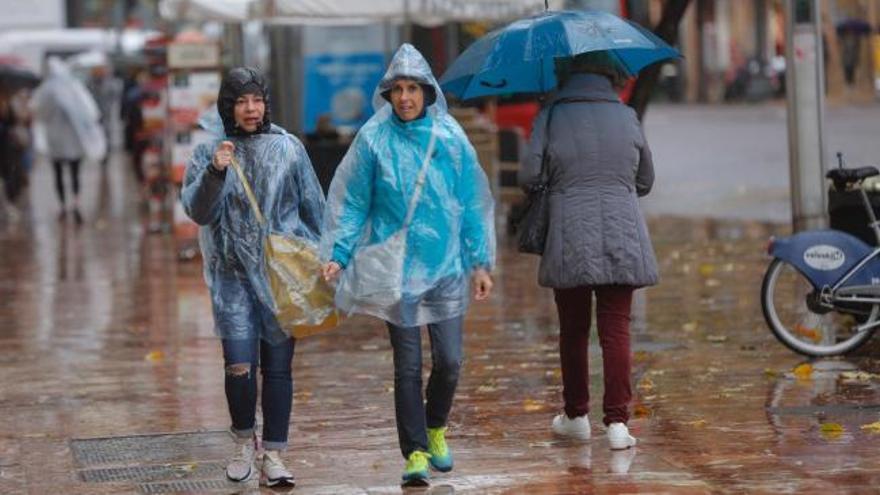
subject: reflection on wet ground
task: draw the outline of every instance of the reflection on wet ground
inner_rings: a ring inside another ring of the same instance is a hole
[[[879,486],[880,365],[877,340],[849,359],[807,362],[776,342],[766,328],[757,302],[768,236],[785,232],[777,225],[755,222],[654,218],[649,223],[662,271],[662,285],[639,292],[634,306],[635,388],[633,431],[640,444],[630,451],[610,452],[602,432],[599,348],[593,347],[594,440],[580,443],[552,438],[548,424],[561,405],[556,320],[550,291],[535,286],[537,259],[516,254],[509,240],[502,240],[496,294],[490,303],[474,306],[468,316],[465,366],[450,426],[450,442],[456,457],[456,470],[436,477],[430,489],[412,493],[763,493],[870,492]],[[220,486],[227,420],[219,346],[213,337],[209,303],[198,263],[178,263],[173,238],[146,234],[126,182],[113,169],[103,186],[88,193],[87,224],[80,228],[56,222],[49,175],[36,175],[30,213],[17,225],[0,219],[0,416],[0,494],[172,493],[172,482],[190,482],[176,493],[259,493],[259,488]],[[291,449],[285,456],[299,479],[295,494],[400,493],[397,481],[404,464],[397,449],[393,418],[391,353],[382,324],[355,317],[336,332],[300,342],[294,364],[296,387]],[[83,455],[85,445],[106,445],[108,452]],[[162,474],[165,485],[149,484]]]

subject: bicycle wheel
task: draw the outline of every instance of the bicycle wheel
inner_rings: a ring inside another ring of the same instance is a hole
[[[833,309],[820,305],[817,294],[808,279],[793,266],[780,259],[774,259],[769,265],[763,280],[761,300],[764,317],[769,327],[778,340],[794,351],[809,356],[819,357],[844,354],[855,349],[871,337],[872,330],[857,332],[859,324],[876,322],[880,313],[880,304],[849,304],[844,308]]]

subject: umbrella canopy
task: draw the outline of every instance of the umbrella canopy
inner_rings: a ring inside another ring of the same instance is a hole
[[[607,12],[587,10],[583,11],[550,11],[514,22],[479,39],[456,59],[439,81],[443,89],[463,99],[502,94],[521,93],[539,93],[553,90],[556,86],[555,61],[585,53],[606,51],[619,68],[631,75],[656,62],[680,56],[679,52],[645,28]]]
[[[870,34],[872,31],[871,24],[863,20],[849,18],[837,24],[836,27],[838,34],[842,34],[849,33],[861,35]]]

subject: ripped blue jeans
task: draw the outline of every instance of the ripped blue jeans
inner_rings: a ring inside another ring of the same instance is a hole
[[[225,390],[232,423],[231,433],[240,438],[251,438],[256,428],[257,382],[256,374],[258,366],[262,375],[262,392],[261,403],[264,424],[262,434],[263,445],[266,450],[285,450],[287,445],[292,403],[293,385],[291,369],[295,346],[295,339],[288,339],[278,344],[271,344],[259,338],[253,339],[222,339],[225,368]]]

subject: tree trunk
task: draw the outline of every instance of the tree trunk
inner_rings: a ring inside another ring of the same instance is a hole
[[[653,32],[662,39],[671,45],[675,45],[678,38],[678,26],[692,0],[667,0],[664,5],[660,21]],[[641,72],[633,90],[629,103],[636,111],[640,120],[643,118],[652,92],[659,78],[661,64],[654,64]]]

